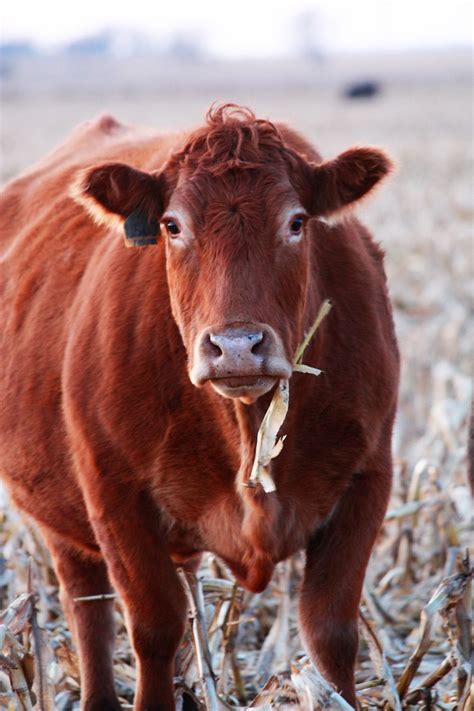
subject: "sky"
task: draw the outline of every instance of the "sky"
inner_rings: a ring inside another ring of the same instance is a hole
[[[310,37],[324,51],[369,51],[455,47],[472,45],[472,30],[474,19],[471,0],[233,0],[154,0],[82,0],[75,2],[60,0],[11,0],[2,3],[0,34],[2,42],[26,38],[42,46],[57,46],[76,38],[108,28],[118,29],[123,33],[146,32],[158,44],[167,42],[172,34],[181,33],[185,36],[198,36],[207,53],[228,58],[265,57],[295,54]]]

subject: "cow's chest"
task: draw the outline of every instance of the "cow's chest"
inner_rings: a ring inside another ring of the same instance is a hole
[[[228,564],[241,584],[252,589],[262,588],[270,577],[276,563],[306,546],[310,537],[330,512],[338,496],[338,484],[323,472],[321,460],[309,458],[304,468],[297,459],[294,464],[291,455],[291,442],[287,443],[275,466],[276,493],[265,494],[262,490],[244,488],[237,478],[241,461],[237,447],[226,448],[224,437],[210,440],[208,436],[193,437],[192,448],[187,437],[178,436],[184,428],[174,428],[162,445],[154,473],[155,501],[165,515],[168,546],[173,559],[178,563],[200,552],[208,551],[216,554]],[[203,425],[197,421],[197,430]]]
[[[216,498],[209,491],[207,503],[198,519],[193,521],[179,521],[169,515],[168,544],[171,556],[178,564],[183,563],[197,553],[207,551],[217,554],[230,568],[240,584],[249,589],[256,591],[263,589],[269,582],[276,563],[304,547],[310,534],[309,528],[298,514],[297,502],[282,504],[277,494],[262,494],[257,504],[245,492],[243,497],[233,489]]]

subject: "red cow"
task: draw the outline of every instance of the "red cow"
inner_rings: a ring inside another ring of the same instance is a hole
[[[78,604],[73,598],[117,590],[123,603],[138,668],[135,710],[173,710],[173,664],[186,622],[187,604],[175,565],[197,566],[202,551],[213,551],[225,561],[241,585],[256,592],[266,587],[276,563],[304,548],[308,557],[300,597],[300,630],[310,656],[350,703],[355,704],[354,673],[359,598],[367,562],[386,508],[391,478],[391,434],[396,405],[399,363],[381,251],[355,217],[326,222],[366,195],[390,170],[390,160],[377,148],[353,148],[325,163],[313,147],[291,129],[258,119],[247,109],[225,106],[210,111],[205,125],[192,133],[166,136],[124,127],[108,116],[80,127],[60,149],[6,187],[2,200],[2,347],[1,470],[17,505],[36,520],[49,546],[61,585],[63,603],[80,655],[83,710],[119,709],[113,681],[112,657],[114,636],[111,601]],[[276,492],[246,487],[255,452],[257,432],[278,380],[290,378],[290,409],[282,430],[287,436],[282,453],[271,463]],[[319,378],[292,372],[296,350],[326,297],[334,306],[305,353],[305,362],[325,371]],[[127,243],[147,248],[126,250],[119,235],[124,229]]]

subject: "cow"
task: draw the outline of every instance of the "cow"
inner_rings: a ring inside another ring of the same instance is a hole
[[[372,80],[362,80],[353,82],[344,87],[342,94],[345,99],[368,99],[376,97],[381,93],[382,89],[380,82]]]
[[[136,711],[170,711],[175,708],[173,689],[174,659],[186,626],[187,602],[177,568],[196,571],[204,551],[218,555],[245,589],[263,591],[277,563],[304,549],[307,555],[299,599],[300,632],[309,656],[351,705],[356,705],[354,671],[358,641],[358,608],[367,561],[385,513],[391,482],[391,436],[397,400],[399,361],[381,249],[351,210],[391,172],[391,161],[380,148],[354,147],[326,161],[308,141],[286,125],[259,119],[247,108],[221,104],[210,108],[204,125],[190,132],[167,134],[124,126],[109,115],[77,127],[65,144],[4,188],[1,207],[2,292],[0,468],[15,505],[35,520],[49,548],[60,584],[61,600],[80,658],[82,710],[95,711],[119,710],[113,678],[113,602],[106,598],[84,604],[76,598],[118,591],[137,663]],[[257,433],[278,384],[289,381],[289,411],[280,433],[287,436],[270,469],[276,491],[248,485],[255,454]],[[333,306],[305,351],[304,362],[324,371],[319,377],[294,371],[295,353],[326,298]]]

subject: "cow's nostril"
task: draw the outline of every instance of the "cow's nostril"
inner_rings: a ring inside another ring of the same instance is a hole
[[[252,334],[251,338],[252,338],[253,343],[251,347],[251,351],[255,356],[262,352],[264,339],[264,334],[260,332],[260,333],[256,334]]]
[[[213,335],[214,334],[207,334],[205,341],[205,348],[209,356],[216,358],[220,357],[224,354],[222,349]]]

